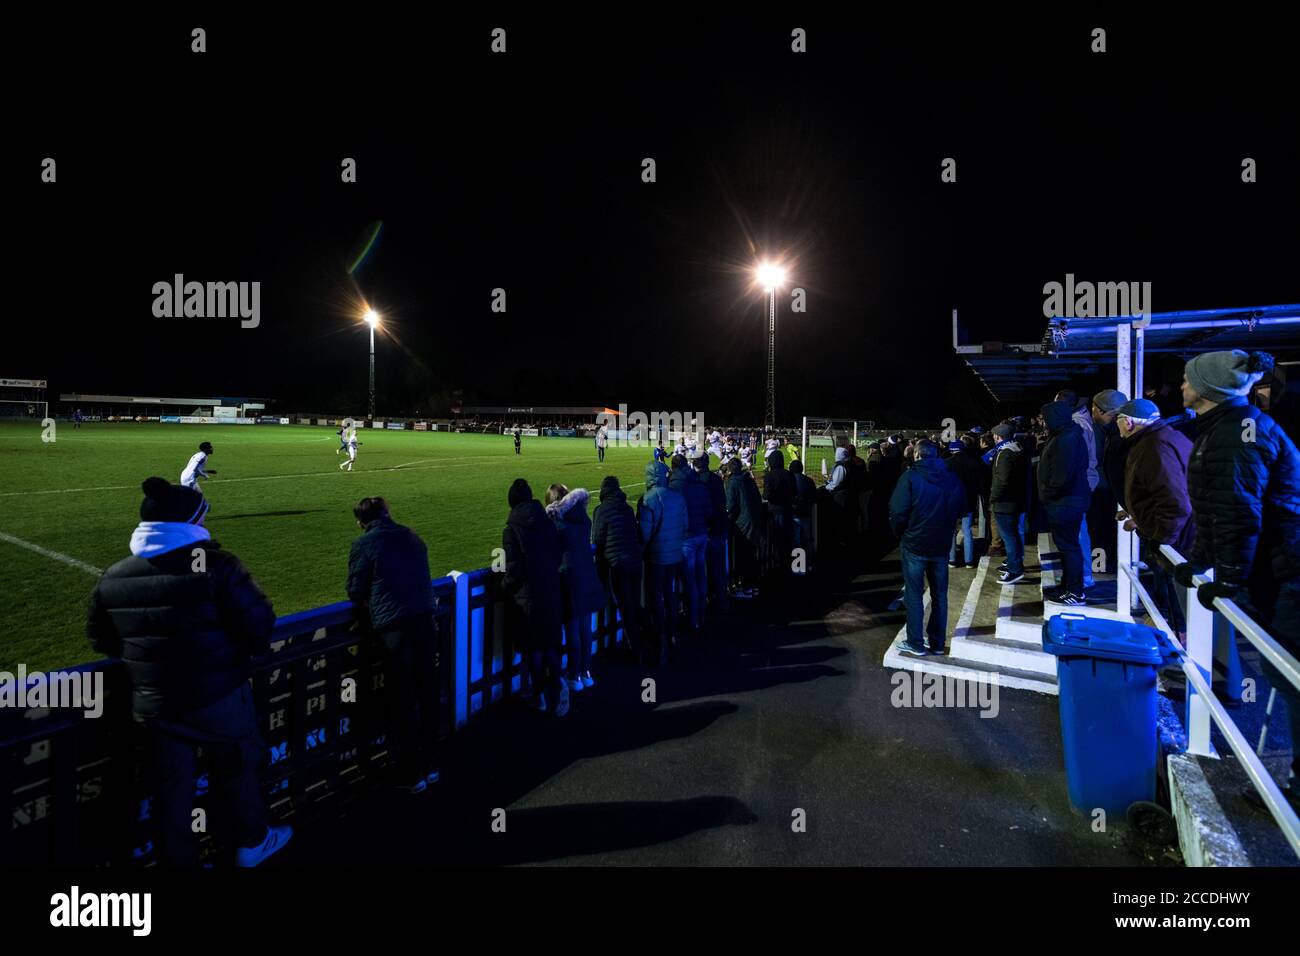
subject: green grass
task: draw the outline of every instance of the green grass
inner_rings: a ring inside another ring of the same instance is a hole
[[[413,528],[426,540],[433,574],[487,567],[502,539],[508,487],[516,477],[526,477],[539,499],[553,482],[589,489],[595,499],[601,478],[616,474],[634,498],[641,493],[649,450],[611,448],[600,465],[590,439],[524,438],[522,456],[515,457],[511,437],[361,430],[358,461],[352,473],[340,472],[334,429],[308,426],[206,426],[90,422],[78,430],[60,422],[55,443],[42,443],[39,424],[0,424],[0,532],[102,569],[127,556],[129,537],[138,520],[142,479],[157,474],[174,482],[201,439],[216,446],[208,465],[219,473],[204,485],[212,509],[206,522],[215,539],[244,560],[281,615],[343,600],[348,550],[359,532],[350,509],[364,495],[386,496],[396,520]],[[0,670],[13,671],[20,661],[30,670],[46,670],[81,663],[94,657],[84,637],[84,606],[95,581],[94,575],[0,539],[0,582],[3,586],[3,630],[0,634]]]

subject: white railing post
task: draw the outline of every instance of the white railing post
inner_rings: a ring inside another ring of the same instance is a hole
[[[454,669],[454,723],[457,730],[464,728],[468,718],[468,681],[470,600],[469,585],[469,574],[452,570],[449,575],[454,583],[454,617],[453,660],[449,663]]]
[[[1203,606],[1193,590],[1189,591],[1187,604],[1186,641],[1187,658],[1197,669],[1204,679],[1206,686],[1213,688],[1214,613]],[[1188,736],[1188,752],[1199,756],[1218,757],[1211,743],[1211,717],[1208,703],[1189,681],[1186,690],[1186,725]]]

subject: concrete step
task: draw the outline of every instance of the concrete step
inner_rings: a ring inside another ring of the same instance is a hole
[[[1089,604],[1078,607],[1069,607],[1046,600],[1043,591],[1060,584],[1060,558],[1049,533],[1039,533],[1036,550],[1041,559],[1041,569],[1039,593],[1044,605],[1043,613],[1046,618],[1061,613],[1077,613],[1087,617],[1130,622],[1134,619],[1128,609],[1118,609],[1116,574],[1094,573],[1095,585],[1088,589]]]
[[[944,657],[908,658],[898,653],[899,646],[905,639],[905,627],[886,653],[883,663],[886,668],[915,671],[972,681],[994,682],[1000,688],[1022,689],[1055,696],[1058,690],[1054,673],[1051,675],[1004,666],[996,666],[949,655]]]
[[[1054,681],[1057,667],[1055,657],[1042,651],[1041,645],[980,635],[966,638],[954,638],[950,644],[950,653],[954,658],[1016,671],[1050,675]]]

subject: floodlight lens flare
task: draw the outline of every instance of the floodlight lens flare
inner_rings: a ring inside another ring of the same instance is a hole
[[[379,319],[378,315],[372,308],[371,310],[367,310],[363,317],[365,322],[373,328],[377,326]]]

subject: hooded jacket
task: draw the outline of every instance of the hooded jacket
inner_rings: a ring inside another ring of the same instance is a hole
[[[688,530],[688,516],[686,502],[682,495],[668,486],[668,468],[661,462],[653,461],[647,464],[645,471],[646,492],[638,502],[637,517],[645,550],[645,562],[658,565],[673,565],[683,561],[683,544]]]
[[[725,485],[722,477],[717,471],[709,470],[700,470],[699,475],[700,481],[706,488],[710,497],[711,509],[710,514],[709,535],[713,538],[723,538],[727,535],[730,526],[727,511]]]
[[[1083,402],[1072,412],[1072,419],[1078,425],[1085,444],[1087,456],[1086,478],[1088,486],[1090,492],[1096,488],[1100,481],[1100,473],[1098,467],[1098,451],[1094,429],[1088,404]]]
[[[729,476],[725,485],[727,511],[736,530],[748,541],[756,545],[761,542],[766,531],[767,514],[755,481],[751,473],[743,471]]]
[[[592,523],[585,511],[589,495],[585,489],[577,488],[572,490],[559,500],[547,506],[546,511],[559,532],[563,551],[560,566],[565,621],[585,613],[592,613],[604,607],[606,602],[605,593],[597,575],[591,547]]]
[[[963,442],[961,449],[953,453],[945,462],[946,466],[959,478],[966,493],[966,509],[963,514],[975,513],[978,508],[983,465],[979,460],[977,450]]]
[[[1020,514],[1027,511],[1029,470],[1027,456],[1018,442],[1013,439],[1000,443],[992,460],[992,479],[990,491],[990,509],[993,513]]]
[[[765,473],[763,495],[770,509],[788,516],[792,516],[795,502],[795,484],[793,474],[786,469],[783,456],[778,452],[768,456],[768,469]]]
[[[1295,444],[1272,418],[1240,397],[1231,398],[1197,418],[1197,434],[1188,467],[1188,488],[1196,525],[1196,537],[1191,559],[1198,567],[1214,566],[1217,582],[1242,585],[1252,580],[1268,586],[1300,576],[1300,462]]]
[[[539,501],[530,499],[511,508],[503,535],[506,568],[501,584],[502,591],[525,618],[519,633],[520,643],[524,651],[538,651],[560,647],[562,643],[561,627],[562,615],[560,568],[562,549],[560,535]]]
[[[890,527],[904,549],[921,557],[947,556],[951,545],[955,525],[967,512],[966,490],[944,461],[937,458],[916,459],[898,481],[890,500]]]
[[[713,506],[709,488],[690,465],[683,468],[676,468],[671,471],[668,481],[668,487],[681,494],[686,504],[688,519],[686,536],[692,538],[707,535],[711,524]]]
[[[1196,532],[1187,487],[1187,467],[1193,443],[1162,419],[1121,440],[1127,447],[1122,495],[1128,512],[1142,538],[1157,545],[1169,544],[1185,556],[1189,553]]]
[[[1043,405],[1041,412],[1050,434],[1041,451],[1037,475],[1038,494],[1047,507],[1071,507],[1086,511],[1092,494],[1088,478],[1088,450],[1082,429],[1074,419],[1068,402],[1058,401]]]
[[[414,532],[385,516],[371,521],[361,535],[353,541],[350,554],[346,593],[353,602],[368,609],[369,623],[373,631],[383,631],[405,620],[430,613],[435,607],[426,545]]]
[[[643,546],[638,523],[625,493],[620,488],[602,485],[599,504],[593,514],[591,537],[597,561],[613,566],[632,566],[641,564]]]
[[[133,711],[138,718],[166,717],[201,708],[223,699],[251,678],[252,657],[266,653],[276,618],[272,606],[239,559],[209,539],[145,557],[135,553],[106,569],[91,594],[87,625],[88,638],[95,651],[124,661],[132,684]],[[195,547],[203,549],[203,571],[196,571]]]

